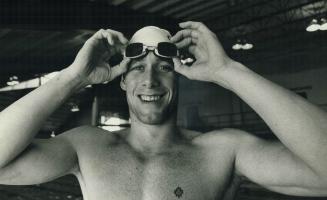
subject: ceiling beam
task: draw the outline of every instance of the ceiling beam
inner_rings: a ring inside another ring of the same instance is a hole
[[[6,28],[37,30],[62,30],[81,29],[96,30],[102,28],[110,28],[124,32],[126,34],[131,34],[140,27],[151,24],[160,26],[164,28],[176,30],[177,26],[176,20],[174,20],[168,17],[160,17],[159,15],[148,13],[144,13],[121,6],[115,6],[111,5],[107,2],[88,1],[84,0],[78,1],[64,1],[60,0],[56,1],[39,1],[27,0],[25,1],[14,1],[2,3],[0,5],[0,26]]]
[[[284,5],[284,8],[279,8],[281,0],[277,0],[279,1],[274,1],[267,3],[263,5],[260,4],[258,5],[243,11],[244,12],[239,12],[220,17],[216,17],[204,22],[210,27],[214,27],[215,31],[219,32],[241,28],[242,30],[242,26],[246,26],[250,24],[257,23],[261,21],[266,19],[268,20],[274,17],[279,16],[292,11],[293,10],[298,10],[304,8],[304,7],[313,4],[311,3],[319,4],[324,1],[318,0],[313,0],[309,2],[307,1],[291,1],[288,5]],[[315,13],[311,13],[312,16]]]
[[[242,12],[255,6],[261,5],[267,3],[267,1],[262,0],[258,1],[254,0],[250,2],[242,2],[233,6],[231,6],[228,4],[224,5],[227,7],[224,9],[221,8],[223,7],[212,7],[205,10],[201,12],[195,16],[190,16],[186,19],[194,18],[197,17],[199,21],[207,21],[218,16],[222,16],[225,17],[231,14],[232,13]]]
[[[172,5],[174,5],[182,1],[183,0],[167,0],[161,3],[156,4],[156,5],[152,6],[146,10],[149,12],[156,12],[164,9]]]
[[[206,0],[191,0],[187,2],[183,2],[183,4],[179,4],[179,5],[164,12],[163,13],[164,17],[165,16],[173,15],[181,11],[182,10],[190,8],[205,1]]]
[[[223,5],[223,4],[227,4],[227,2],[223,0],[216,0],[214,1],[210,1],[204,2],[200,4],[194,6],[182,12],[177,13],[173,15],[175,18],[179,18],[180,19],[190,15],[195,14],[202,11],[211,8],[209,7],[217,6],[219,7]]]

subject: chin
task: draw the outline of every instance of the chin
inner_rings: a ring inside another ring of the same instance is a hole
[[[171,117],[166,114],[162,113],[158,113],[142,114],[141,113],[136,116],[138,120],[145,124],[154,125],[158,125],[162,124]]]
[[[176,109],[168,108],[162,111],[158,111],[154,112],[155,111],[149,112],[151,111],[147,112],[134,112],[133,114],[136,119],[141,122],[145,124],[152,125],[159,125],[163,124],[169,120],[175,117],[176,113]]]

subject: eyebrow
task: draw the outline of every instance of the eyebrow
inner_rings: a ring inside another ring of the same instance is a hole
[[[130,63],[128,67],[130,67],[136,64],[143,64],[146,62],[142,59],[144,58],[135,58],[137,59],[133,59],[131,63]],[[163,62],[168,63],[172,65],[174,65],[173,61],[171,60],[173,59],[165,58],[161,58],[157,60],[156,63],[159,64]]]

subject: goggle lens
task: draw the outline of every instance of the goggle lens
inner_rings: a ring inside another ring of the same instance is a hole
[[[154,51],[156,55],[163,57],[167,57],[171,58],[178,55],[178,51],[176,45],[172,44],[174,43],[164,42],[160,42],[154,50],[153,48],[153,47],[146,46],[141,43],[132,43],[127,46],[125,50],[125,56],[131,58],[136,58],[142,56],[146,53],[147,49],[149,52],[149,49]]]
[[[157,49],[159,54],[165,57],[172,57],[177,56],[177,48],[174,44],[166,42],[160,42],[162,43],[158,43],[158,45]]]
[[[142,55],[143,51],[143,44],[141,43],[132,43],[128,45],[125,50],[125,56],[128,57],[134,57],[140,55]]]

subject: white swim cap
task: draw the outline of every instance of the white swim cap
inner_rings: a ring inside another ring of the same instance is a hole
[[[154,26],[147,26],[143,28],[142,28],[135,32],[131,39],[130,38],[130,43],[140,42],[148,46],[158,46],[156,45],[160,42],[170,42],[171,34],[167,30]]]

